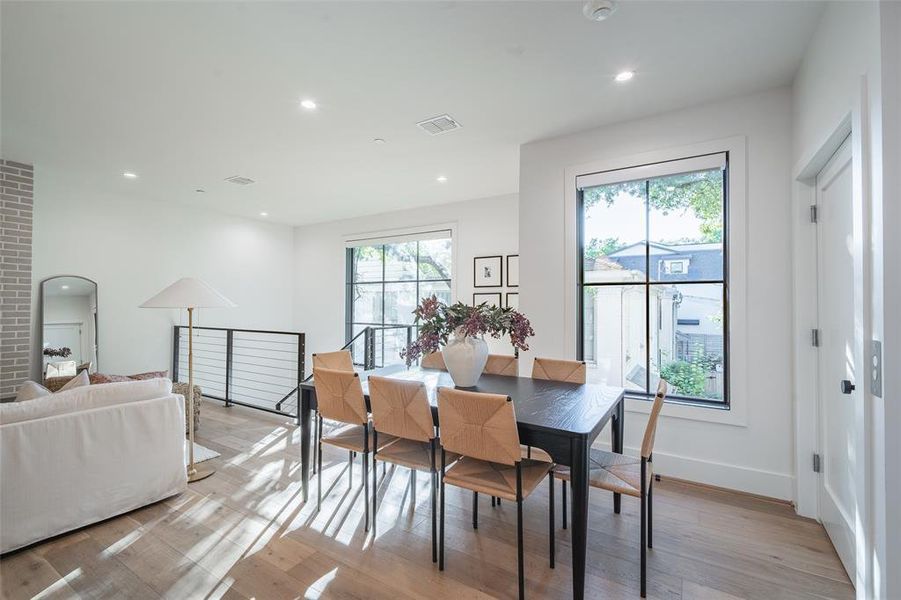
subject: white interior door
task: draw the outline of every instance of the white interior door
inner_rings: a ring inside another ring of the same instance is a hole
[[[857,477],[864,465],[858,449],[862,438],[862,422],[858,416],[857,404],[861,401],[861,390],[855,389],[858,369],[855,336],[856,311],[854,293],[853,194],[851,141],[849,136],[817,177],[816,186],[817,199],[818,293],[818,322],[819,326],[818,381],[820,447],[819,508],[820,517],[851,579],[855,583],[857,526],[861,521],[859,511],[864,508],[858,497]]]

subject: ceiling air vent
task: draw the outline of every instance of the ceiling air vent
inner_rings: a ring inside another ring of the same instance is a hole
[[[250,178],[239,176],[232,176],[225,179],[225,181],[235,184],[240,185],[248,185],[256,182]]]
[[[437,135],[449,132],[461,128],[461,125],[447,114],[435,117],[417,123],[416,125],[431,135]]]

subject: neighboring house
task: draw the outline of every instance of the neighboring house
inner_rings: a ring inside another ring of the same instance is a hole
[[[645,325],[644,270],[650,270],[650,279],[661,283],[650,287],[650,313],[647,323],[657,331],[651,335],[651,386],[655,385],[660,368],[677,361],[709,363],[705,396],[711,398],[723,398],[722,285],[715,283],[685,283],[695,281],[706,282],[722,280],[723,252],[720,243],[678,244],[650,243],[650,261],[645,253],[645,243],[639,242],[619,249],[605,256],[586,262],[585,278],[587,282],[618,282],[624,285],[594,287],[592,296],[586,298],[586,329],[584,357],[595,366],[595,376],[611,384],[643,389],[646,383],[647,371],[644,329]]]

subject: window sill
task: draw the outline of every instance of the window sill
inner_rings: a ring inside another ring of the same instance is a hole
[[[713,423],[746,428],[747,424],[743,411],[736,410],[736,406],[721,406],[693,403],[689,401],[677,400],[667,400],[661,414],[665,417]],[[652,404],[651,400],[641,396],[635,396],[627,394],[625,408],[627,412],[649,414]]]

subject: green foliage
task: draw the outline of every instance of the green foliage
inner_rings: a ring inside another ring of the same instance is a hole
[[[723,238],[723,175],[721,170],[708,170],[646,180],[625,182],[585,189],[584,194],[585,207],[589,208],[601,202],[611,206],[617,196],[624,193],[631,196],[643,198],[647,190],[649,207],[666,215],[674,212],[691,210],[696,218],[701,221],[700,230],[701,236],[700,240],[681,240],[703,242],[721,242]]]
[[[665,365],[660,371],[660,376],[676,388],[677,391],[688,396],[703,396],[705,391],[705,386],[707,369],[699,362],[690,362],[679,360]]]
[[[584,250],[584,254],[585,258],[596,259],[603,256],[608,256],[625,245],[617,238],[612,238],[600,239],[594,238],[589,241]]]

